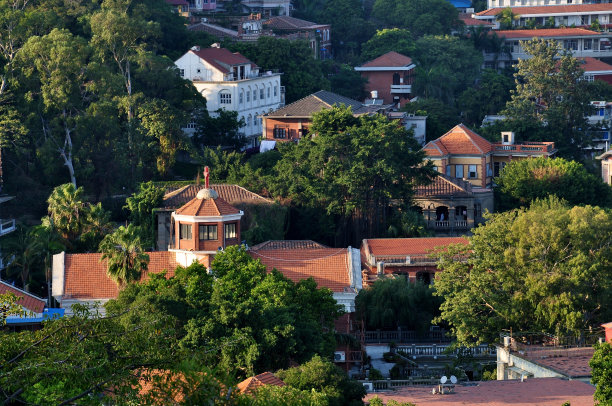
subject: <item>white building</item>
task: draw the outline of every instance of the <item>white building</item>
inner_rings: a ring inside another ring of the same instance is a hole
[[[512,24],[517,27],[547,28],[562,27],[590,27],[591,24],[599,23],[603,28],[610,23],[610,14],[612,14],[612,3],[604,2],[588,4],[579,4],[536,6],[523,6],[519,4],[515,7],[511,7],[512,12],[516,17]],[[476,20],[482,21],[490,24],[494,24],[496,29],[500,28],[497,18],[504,10],[504,8],[496,7],[485,10],[473,15]]]
[[[604,3],[609,3],[609,0],[488,0],[487,3],[488,8],[508,7],[523,6],[545,6],[562,5],[581,4]]]
[[[246,124],[242,130],[248,141],[247,146],[257,146],[262,132],[261,120],[259,116],[277,109],[284,105],[284,89],[281,85],[280,78],[281,74],[268,71],[261,72],[259,67],[239,53],[233,53],[214,44],[211,48],[194,47],[175,62],[183,78],[191,80],[196,88],[207,99],[207,109],[211,115],[220,109],[238,112],[238,119],[243,118]]]

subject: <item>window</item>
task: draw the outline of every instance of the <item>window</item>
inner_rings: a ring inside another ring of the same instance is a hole
[[[199,240],[217,240],[217,225],[200,225],[199,228]]]
[[[179,233],[179,238],[182,239],[188,240],[192,239],[192,226],[189,224],[180,224]]]
[[[250,94],[251,94],[250,90],[247,90],[246,93],[246,101],[247,103],[250,102]]]
[[[273,130],[273,134],[274,138],[279,138],[283,139],[287,137],[287,128],[283,126],[284,127],[279,126],[275,126]]]
[[[451,174],[451,167],[450,165],[446,165],[446,176],[449,176],[450,178]]]
[[[494,172],[494,177],[498,177],[500,173],[500,163],[498,162],[494,162],[494,169],[493,174]]]
[[[463,178],[463,165],[455,165],[455,177],[458,178]]]
[[[257,126],[257,117],[255,114],[253,117],[252,125],[255,127]]]
[[[481,218],[482,214],[482,208],[480,203],[475,203],[474,206],[474,219],[478,219]]]
[[[225,224],[224,229],[225,238],[228,239],[237,238],[236,227],[236,223],[232,223],[228,224]]]
[[[220,104],[231,104],[231,94],[229,93],[220,93]]]
[[[476,179],[478,177],[477,170],[477,165],[468,165],[468,178],[472,179]]]
[[[583,78],[584,81],[589,82],[593,82],[594,80],[594,75],[584,75]]]
[[[188,123],[186,128],[191,129],[195,129],[196,127],[196,122],[194,121],[190,121],[192,122]]]
[[[263,87],[262,89],[261,87],[260,92],[259,98],[262,100],[265,98],[264,91]]]
[[[270,98],[271,93],[270,88],[269,86],[267,89],[267,98]]]
[[[570,39],[568,40],[564,40],[563,42],[564,50],[575,51],[578,49],[578,43],[576,39]]]
[[[253,101],[257,100],[257,90],[253,90]]]
[[[487,169],[487,177],[491,177],[493,173],[491,168],[491,164],[489,162],[486,167]]]
[[[278,96],[277,95],[277,90],[278,90],[277,86],[274,86],[274,97]]]
[[[242,91],[239,95],[239,104],[242,104],[243,102],[243,93]]]

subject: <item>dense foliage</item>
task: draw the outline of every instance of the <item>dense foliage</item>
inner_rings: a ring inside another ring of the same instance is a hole
[[[612,191],[608,185],[604,184],[600,177],[587,172],[583,165],[574,161],[568,161],[562,158],[534,158],[536,159],[515,160],[505,167],[496,180],[496,191],[497,203],[502,210],[515,208],[528,205],[534,200],[545,198],[551,195],[555,195],[573,205],[581,205],[588,204],[609,207],[612,203]]]
[[[608,265],[612,255],[612,215],[599,207],[585,206],[571,207],[555,197],[534,202],[530,207],[492,215],[484,226],[474,229],[469,247],[452,250],[445,254],[440,264],[441,272],[435,282],[436,293],[444,299],[438,321],[448,322],[460,343],[495,342],[501,330],[548,332],[552,334],[580,336],[582,331],[612,318],[608,304],[612,298],[612,275]],[[457,255],[466,259],[458,262]]]
[[[594,397],[598,404],[603,406],[612,404],[612,344],[608,343],[597,344],[593,357],[589,363],[592,373],[592,384],[596,385],[596,389]]]

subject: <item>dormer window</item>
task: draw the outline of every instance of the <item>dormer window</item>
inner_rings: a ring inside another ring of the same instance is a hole
[[[217,240],[218,238],[217,225],[200,225],[199,228],[199,238],[201,241],[204,240]]]

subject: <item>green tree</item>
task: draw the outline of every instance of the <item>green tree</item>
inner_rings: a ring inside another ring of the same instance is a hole
[[[501,114],[517,122],[523,122],[524,127],[542,127],[547,135],[546,141],[554,141],[561,157],[579,159],[585,146],[589,145],[587,117],[591,111],[589,85],[581,79],[584,72],[580,66],[580,62],[569,53],[561,51],[559,44],[555,41],[549,40],[534,39],[529,41],[521,41],[521,47],[532,57],[519,60],[516,76],[516,88],[512,93],[512,97]],[[516,132],[521,138],[533,140],[528,132]]]
[[[395,330],[399,327],[415,330],[422,334],[427,333],[434,317],[438,316],[441,300],[434,296],[434,289],[430,286],[419,282],[415,283],[408,281],[404,278],[391,278],[376,281],[372,287],[360,291],[356,299],[356,312],[357,318],[363,320],[367,329],[372,330],[380,329]]]
[[[218,109],[214,115],[209,115],[207,111],[203,111],[200,117],[196,121],[196,133],[194,134],[193,141],[196,145],[202,148],[209,147],[218,147],[216,146],[230,147],[235,150],[240,150],[245,146],[247,141],[240,129],[246,125],[244,118],[238,119],[238,115],[237,111],[230,111],[223,109]]]
[[[580,163],[559,158],[550,159],[546,158],[534,158],[536,159],[516,160],[507,165],[496,180],[496,189],[500,208],[504,210],[529,205],[533,200],[545,198],[550,195],[555,195],[573,205],[581,205],[590,204],[607,207],[612,204],[612,190],[599,177],[588,172]]]
[[[510,99],[510,91],[514,88],[514,84],[511,78],[503,74],[500,74],[493,70],[485,69],[477,86],[466,89],[457,99],[457,105],[461,107],[462,111],[463,122],[468,125],[480,125],[485,115],[497,114],[505,105]]]
[[[366,394],[363,385],[356,381],[351,380],[344,372],[331,362],[319,356],[314,356],[311,360],[299,366],[285,370],[277,371],[277,375],[281,379],[289,386],[300,390],[309,391],[313,391],[324,394],[327,398],[330,406],[351,405],[362,404],[361,400]]]
[[[5,293],[0,295],[0,326],[5,326],[7,317],[16,316],[23,316],[27,314],[23,309],[18,303],[20,299],[12,293]]]
[[[516,21],[520,20],[520,15],[514,14],[511,7],[506,7],[496,16],[496,20],[500,23],[500,29],[507,30],[512,29]]]
[[[435,282],[436,293],[442,297],[441,314],[435,321],[449,323],[460,344],[472,344],[478,342],[495,343],[501,330],[526,331],[540,331],[558,335],[570,335],[579,336],[584,329],[600,324],[611,317],[610,310],[604,304],[610,301],[612,278],[606,265],[611,257],[612,219],[609,213],[601,208],[589,206],[570,207],[554,196],[546,200],[535,201],[528,209],[523,208],[492,215],[484,226],[476,228],[468,246],[443,253],[439,266],[442,270]]]
[[[434,174],[430,165],[421,165],[424,156],[418,144],[409,132],[380,115],[354,117],[350,108],[337,107],[314,114],[310,131],[317,136],[303,138],[298,145],[284,145],[281,150],[282,158],[276,165],[274,175],[270,180],[270,189],[274,195],[290,199],[297,205],[325,210],[329,215],[340,216],[338,245],[355,244],[366,236],[383,235],[387,228],[386,208],[392,199],[399,199],[408,205],[414,184],[428,182]]]
[[[379,30],[365,43],[362,46],[361,54],[362,60],[366,61],[374,59],[388,52],[393,51],[397,52],[406,56],[411,56],[415,49],[414,41],[411,34],[408,30],[396,28],[391,29],[385,29]]]
[[[264,385],[257,389],[254,394],[245,396],[239,405],[266,406],[283,406],[287,405],[304,406],[328,406],[330,403],[326,395],[317,391],[307,390],[302,390],[289,386],[284,386]]]
[[[330,90],[335,93],[360,101],[366,97],[364,86],[368,79],[363,78],[359,72],[355,71],[351,65],[345,64],[339,64],[332,60],[327,60],[323,62],[324,72],[330,82]]]
[[[412,102],[405,105],[403,109],[404,110],[417,115],[427,116],[426,135],[426,140],[430,141],[438,138],[447,132],[461,120],[459,113],[454,107],[447,104],[436,98],[419,98],[416,102]]]
[[[151,181],[139,184],[139,190],[131,196],[126,199],[126,205],[123,207],[128,209],[130,213],[129,217],[132,225],[139,227],[141,232],[141,239],[145,247],[153,247],[155,239],[155,209],[160,208],[162,204],[164,193],[164,189],[156,186]]]
[[[108,276],[114,280],[118,285],[122,287],[128,283],[139,280],[141,273],[147,269],[149,261],[149,256],[142,250],[140,236],[140,230],[135,226],[131,224],[126,227],[121,226],[114,232],[105,236],[101,242],[99,248],[102,253],[101,261],[107,260],[107,270]]]
[[[458,12],[456,8],[446,0],[402,0],[398,1],[386,0],[376,0],[373,7],[372,14],[372,18],[376,20],[382,25],[388,27],[397,27],[407,29],[417,38],[427,35],[439,35],[450,34],[451,30],[458,25]]]
[[[609,343],[604,343],[596,345],[594,354],[589,363],[592,373],[592,384],[596,385],[596,390],[594,396],[599,405],[608,405],[612,404],[612,345]]]

